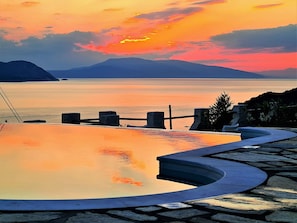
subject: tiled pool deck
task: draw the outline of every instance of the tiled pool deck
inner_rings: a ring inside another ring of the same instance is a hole
[[[194,222],[210,223],[217,222],[229,222],[233,223],[242,222],[253,222],[257,223],[266,222],[297,222],[297,137],[296,135],[286,139],[279,140],[276,136],[276,140],[272,142],[265,142],[257,144],[255,140],[253,144],[258,146],[241,147],[230,151],[218,151],[214,154],[205,154],[204,157],[235,161],[259,168],[267,174],[267,179],[259,185],[247,191],[214,197],[189,201],[191,202],[175,203],[129,208],[71,211],[21,212],[17,211],[11,212],[0,212],[0,222],[41,222],[64,223],[119,222],[119,223],[132,222]],[[290,129],[290,131],[297,133],[297,129]]]

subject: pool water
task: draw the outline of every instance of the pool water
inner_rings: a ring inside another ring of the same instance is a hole
[[[157,179],[159,168],[156,157],[177,152],[236,141],[240,141],[240,136],[232,134],[219,134],[183,131],[176,131],[145,129],[101,127],[97,126],[62,125],[38,124],[0,124],[0,160],[1,164],[0,175],[1,180],[0,189],[0,199],[16,199],[20,200],[41,199],[79,199],[120,197],[144,195],[169,192],[194,188],[188,185],[164,180]]]

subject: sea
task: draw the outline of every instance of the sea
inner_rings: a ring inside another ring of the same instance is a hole
[[[172,116],[181,116],[194,115],[194,108],[209,108],[222,93],[227,93],[230,97],[233,105],[244,102],[250,99],[266,92],[281,92],[292,89],[297,87],[297,79],[215,79],[199,78],[195,79],[187,78],[145,79],[147,78],[135,79],[100,79],[74,79],[62,80],[58,82],[32,82],[12,83],[0,82],[1,91],[0,104],[0,123],[15,123],[20,121],[14,116],[18,115],[22,121],[29,120],[44,120],[48,123],[61,123],[61,117],[62,113],[70,113],[74,112],[81,113],[81,118],[85,119],[92,118],[98,118],[99,111],[115,111],[122,118],[146,118],[148,112],[157,111],[161,111],[165,113],[165,117],[169,117],[169,105],[171,106]],[[172,125],[173,129],[180,130],[187,130],[193,122],[193,118],[174,119]],[[147,123],[144,121],[121,120],[121,126],[133,125],[142,126]],[[169,123],[165,123],[165,127],[169,129]],[[10,104],[14,112],[6,104]]]

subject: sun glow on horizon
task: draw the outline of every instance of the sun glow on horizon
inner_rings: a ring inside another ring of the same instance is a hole
[[[150,37],[146,37],[142,38],[127,38],[120,41],[121,45],[122,44],[133,42],[143,42],[147,41],[151,39]]]

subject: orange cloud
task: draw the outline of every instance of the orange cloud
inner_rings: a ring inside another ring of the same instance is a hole
[[[274,4],[267,4],[254,6],[255,9],[263,9],[275,7],[284,5],[282,4],[284,3],[276,3]]]
[[[116,12],[121,11],[124,9],[122,8],[107,8],[102,11],[107,12]]]
[[[39,4],[40,4],[40,2],[32,1],[24,1],[26,2],[22,2],[21,5],[25,7],[30,7],[35,6]]]
[[[87,44],[83,44],[78,42],[75,45],[83,50],[90,51],[98,52],[106,54],[127,55],[150,53],[163,54],[167,52],[175,51],[177,47],[182,47],[181,45],[177,46],[175,39],[180,35],[180,30],[177,26],[177,23],[181,20],[174,20],[170,22],[157,19],[153,21],[143,18],[133,17],[129,19],[124,21],[123,26],[116,29],[113,29],[107,32],[104,32],[104,35],[100,35],[100,42],[92,41]],[[171,19],[174,17],[170,17]]]
[[[144,21],[145,20],[140,18],[134,17],[130,17],[126,19],[123,23],[124,25],[127,24],[136,24]]]

